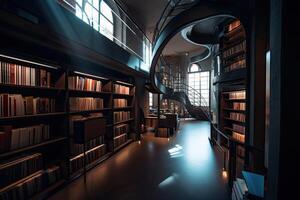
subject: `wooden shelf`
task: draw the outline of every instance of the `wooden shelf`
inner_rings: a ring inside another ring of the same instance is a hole
[[[66,115],[66,113],[64,112],[55,112],[53,113],[46,113],[42,114],[26,115],[20,116],[4,117],[0,117],[0,122],[5,121],[16,120],[20,120],[30,118],[48,117],[61,116]]]
[[[229,41],[227,42],[231,44],[225,45],[227,46],[222,49],[220,50],[223,52],[232,48],[233,47],[238,45],[244,41],[245,41],[245,38],[242,38],[242,37],[237,40],[234,40],[230,42]]]
[[[239,110],[228,108],[223,108],[223,110],[228,111],[239,112],[244,113],[247,111],[243,110]]]
[[[224,33],[224,34],[226,37],[230,37],[230,36],[240,32],[241,31],[243,31],[243,27],[244,26],[241,25],[237,26],[237,27],[233,29],[229,32]]]
[[[238,131],[236,131],[229,127],[224,127],[225,130],[228,130],[233,131],[240,134],[245,135],[245,134]]]
[[[114,152],[115,152],[121,149],[126,146],[132,142],[134,141],[132,139],[128,139],[127,141],[115,148],[114,147]]]
[[[70,95],[70,96],[77,95],[83,95],[87,96],[85,95],[96,96],[110,95],[113,93],[109,92],[105,92],[101,91],[102,92],[93,91],[77,90],[69,89]]]
[[[112,154],[113,153],[109,152],[105,154],[94,161],[86,165],[86,169],[87,171],[91,169],[99,164],[109,158]],[[71,176],[71,180],[72,178],[73,180],[77,178],[82,175],[83,171],[84,173],[84,168],[82,168],[72,174]]]
[[[19,153],[30,150],[34,149],[48,145],[63,141],[67,139],[67,137],[61,137],[59,138],[53,139],[37,144],[33,145],[18,149],[3,153],[0,154],[0,158],[1,158],[13,155]]]
[[[113,84],[126,86],[129,87],[134,87],[134,85],[132,84],[120,81],[114,81],[114,83]]]
[[[244,124],[246,123],[241,121],[235,120],[230,118],[224,117],[224,119],[237,122],[240,123]]]
[[[126,123],[134,120],[134,118],[130,118],[130,119],[118,122],[116,122],[112,125],[114,126],[124,123]]]
[[[93,110],[79,111],[71,111],[70,114],[72,115],[81,114],[85,114],[94,113],[106,111],[111,110],[111,108],[104,108],[102,109],[97,110]]]
[[[21,85],[7,84],[2,84],[1,82],[0,86],[1,88],[10,89],[18,89],[18,92],[21,93],[22,93],[23,88],[25,90],[34,90],[34,91],[38,90],[51,91],[56,92],[61,91],[65,91],[65,88],[58,88],[50,87],[34,86]]]
[[[241,102],[242,101],[243,102],[247,100],[245,99],[223,99],[226,101],[234,101]]]
[[[114,139],[119,138],[125,135],[127,135],[127,133],[122,133],[124,134],[121,134],[117,136],[114,137]]]
[[[127,107],[113,108],[113,110],[123,110],[132,109],[134,107],[132,106],[127,106]]]
[[[114,96],[121,97],[133,97],[133,95],[127,94],[113,93]]]

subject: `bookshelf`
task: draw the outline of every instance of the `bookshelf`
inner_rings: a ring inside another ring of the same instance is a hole
[[[0,199],[10,199],[16,195],[20,198],[43,198],[64,184],[82,175],[84,171],[83,162],[84,156],[86,159],[85,163],[87,171],[107,159],[115,152],[132,142],[135,128],[135,86],[132,84],[91,74],[70,70],[68,66],[57,66],[34,62],[0,54],[0,172],[1,176],[0,185]],[[74,143],[73,130],[73,120],[87,117],[103,117],[106,122],[106,129],[104,133],[87,141],[84,145]],[[8,172],[27,168],[23,174],[10,177]],[[85,145],[85,154],[83,149]],[[40,164],[31,164],[36,162]]]
[[[66,164],[64,159],[65,155],[61,150],[64,149],[67,143],[67,125],[66,105],[65,70],[61,67],[29,61],[1,54],[0,57],[0,172],[1,176],[0,193],[0,199],[12,199],[16,197],[20,199],[25,199],[30,198],[41,193],[46,193],[50,192],[66,179],[64,165]],[[17,170],[21,173],[12,173]]]
[[[115,152],[132,141],[132,133],[134,129],[134,104],[135,98],[134,93],[135,95],[135,89],[134,85],[119,81],[114,81],[113,84],[113,126],[112,124],[113,131],[113,148]]]
[[[248,124],[247,113],[247,96],[246,73],[242,76],[238,75],[240,71],[247,71],[246,54],[246,35],[243,26],[239,20],[233,20],[224,27],[224,33],[220,39],[220,55],[221,61],[220,74],[223,78],[228,77],[225,84],[220,84],[219,89],[220,93],[219,98],[220,103],[219,112],[219,124],[222,132],[228,136],[234,144],[234,150],[228,146],[227,140],[224,138],[220,138],[220,143],[227,148],[231,156],[227,158],[235,164],[231,164],[230,174],[231,180],[235,180],[238,177],[242,177],[242,171],[245,167],[247,136],[247,128]]]

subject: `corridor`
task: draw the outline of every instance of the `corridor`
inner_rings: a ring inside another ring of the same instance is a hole
[[[210,124],[207,122],[186,122],[175,136],[169,139],[161,138],[156,138],[151,134],[147,134],[142,138],[141,142],[134,142],[110,158],[87,173],[86,185],[82,176],[49,198],[55,200],[111,199],[115,200],[152,199],[177,199],[192,200],[196,199],[211,200],[227,200],[229,195],[226,185],[226,180],[222,176],[221,164],[217,158],[217,154],[211,147],[208,139],[210,132]]]

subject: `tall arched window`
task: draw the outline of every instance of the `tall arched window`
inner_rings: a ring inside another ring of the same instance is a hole
[[[114,37],[114,27],[113,12],[112,10],[104,0],[76,0],[76,16],[81,19],[103,35],[113,41]]]
[[[210,73],[209,71],[205,71],[201,72],[198,64],[192,64],[189,69],[188,78],[188,83],[189,87],[195,89],[193,90],[189,90],[188,94],[190,100],[193,105],[200,106],[209,106],[209,95],[210,87],[209,83]],[[195,95],[195,90],[197,91]]]

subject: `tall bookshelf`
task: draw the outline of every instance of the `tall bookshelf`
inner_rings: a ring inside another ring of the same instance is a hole
[[[112,126],[113,130],[113,147],[114,151],[116,151],[133,140],[132,133],[134,130],[134,111],[135,93],[135,89],[134,85],[127,83],[119,81],[114,81],[113,84],[113,103],[112,101],[113,107],[113,122]]]
[[[224,29],[224,33],[220,43],[221,59],[221,69],[220,74],[224,77],[228,77],[225,84],[220,84],[220,97],[219,99],[220,103],[219,122],[221,130],[234,142],[234,151],[228,147],[230,156],[228,157],[234,164],[231,163],[230,172],[233,181],[237,177],[242,177],[242,172],[245,166],[246,150],[245,146],[247,137],[247,128],[248,120],[246,116],[247,110],[246,99],[247,95],[246,78],[247,63],[246,62],[246,37],[244,29],[239,20],[235,20],[226,25]],[[225,146],[229,147],[225,138],[221,138],[220,142]]]
[[[0,157],[1,161],[0,168],[1,179],[0,190],[0,198],[8,199],[19,198],[25,199],[35,197],[39,197],[49,191],[63,184],[67,175],[65,155],[67,148],[67,134],[66,101],[65,78],[66,76],[65,71],[62,67],[32,62],[4,55],[0,55],[1,76],[0,81],[0,92],[1,96],[0,105],[1,114],[0,119]]]
[[[0,199],[10,199],[17,195],[17,198],[43,198],[64,184],[82,175],[84,171],[84,156],[86,169],[90,169],[106,159],[115,152],[133,141],[135,108],[135,87],[132,83],[128,83],[78,71],[71,71],[68,66],[59,66],[36,62],[0,54],[0,146]],[[73,134],[73,120],[90,117],[100,117],[105,119],[106,129],[100,136],[85,142],[85,157],[83,144],[75,144]],[[124,116],[121,120],[115,121],[114,112],[129,112],[128,116]],[[13,170],[22,171],[16,175]]]

